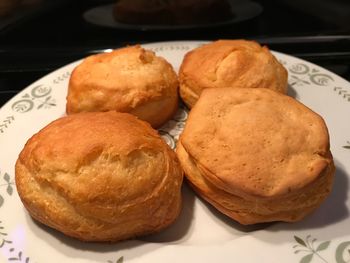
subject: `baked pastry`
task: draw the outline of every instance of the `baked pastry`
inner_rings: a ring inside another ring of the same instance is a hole
[[[230,3],[226,0],[144,0],[119,0],[114,4],[113,11],[113,16],[116,21],[127,24],[146,25],[197,25],[224,21],[233,18],[232,10]]]
[[[109,53],[93,55],[87,58],[73,70],[69,83],[66,108],[67,114],[82,112],[115,110],[121,112],[127,112],[135,115],[148,122],[154,127],[159,127],[169,119],[176,112],[178,105],[178,83],[177,76],[171,65],[163,58],[156,56],[154,52],[144,49],[138,45],[115,50]]]
[[[187,106],[191,108],[198,99],[203,89],[210,88],[232,87],[233,88],[268,88],[283,93],[287,93],[287,71],[276,59],[266,46],[260,46],[257,42],[245,40],[219,40],[199,47],[187,53],[184,58],[179,71],[180,91],[180,95]]]
[[[126,113],[110,112],[96,112],[92,113],[80,113],[63,117],[51,123],[36,134],[27,142],[16,163],[15,176],[18,193],[24,205],[32,217],[42,223],[58,230],[69,236],[85,241],[116,241],[156,232],[166,227],[174,221],[178,215],[181,207],[181,186],[183,173],[175,154],[153,129],[145,122],[139,120],[134,116]]]
[[[331,191],[335,168],[330,150],[328,130],[324,121],[320,116],[296,100],[288,96],[268,89],[240,88],[205,89],[190,113],[184,130],[180,137],[177,147],[177,154],[189,182],[196,192],[221,212],[242,224],[253,224],[262,222],[281,221],[293,222],[301,219],[318,207]]]

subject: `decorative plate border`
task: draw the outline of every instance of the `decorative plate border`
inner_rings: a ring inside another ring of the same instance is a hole
[[[9,115],[0,121],[0,135],[5,132],[9,127],[16,119],[16,114],[23,114],[34,110],[38,110],[49,109],[57,106],[56,99],[52,95],[52,91],[55,85],[59,85],[59,84],[70,76],[71,72],[68,71],[58,76],[53,80],[51,85],[44,84],[44,83],[36,85],[29,90],[25,90],[24,93],[21,93],[15,96],[15,101],[11,102],[11,109],[13,113],[12,115]]]
[[[294,86],[301,86],[310,85],[314,84],[318,86],[324,86],[331,87],[336,94],[340,96],[348,102],[350,102],[350,89],[346,88],[335,85],[334,84],[335,81],[331,74],[321,72],[321,70],[317,67],[311,67],[304,63],[299,62],[288,66],[286,62],[282,60],[281,63],[288,69],[290,78],[289,85]]]
[[[350,241],[345,241],[338,244],[336,248],[334,253],[334,257],[332,260],[328,260],[322,255],[321,251],[327,250],[331,242],[332,241],[324,241],[320,243],[316,246],[317,239],[311,236],[312,235],[307,235],[305,239],[303,239],[297,236],[294,236],[294,240],[298,243],[293,246],[294,252],[296,254],[300,253],[305,255],[300,259],[299,263],[321,262],[328,263],[334,262],[339,263],[343,263],[350,262]]]
[[[16,249],[12,240],[8,238],[8,234],[4,226],[2,221],[0,221],[0,249],[6,248],[8,251],[8,261],[11,262],[20,262],[31,263],[30,258],[25,256],[23,252],[24,251],[18,250]],[[0,176],[2,180],[0,180],[0,210],[3,206],[5,201],[5,196],[8,197],[12,197],[14,192],[14,178],[11,177],[7,172],[1,173],[1,170],[0,172]]]

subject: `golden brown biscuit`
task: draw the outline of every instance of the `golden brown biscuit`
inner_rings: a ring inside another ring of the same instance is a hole
[[[232,87],[233,88],[268,88],[283,93],[287,93],[287,71],[277,60],[272,54],[266,46],[260,46],[257,42],[244,40],[220,40],[204,45],[189,52],[185,56],[179,71],[180,91],[180,95],[188,107],[192,107],[198,99],[203,89],[210,88]]]
[[[127,112],[135,115],[148,122],[154,127],[158,127],[168,120],[176,112],[178,105],[178,83],[177,76],[171,65],[163,58],[156,56],[153,51],[146,50],[137,45],[115,50],[109,53],[97,54],[87,58],[73,70],[69,83],[66,108],[67,114],[82,112],[115,110],[121,112]]]
[[[335,169],[329,146],[329,137],[327,128],[322,118],[295,99],[268,89],[230,88],[206,89],[190,113],[184,130],[177,145],[177,153],[186,176],[193,188],[205,199],[220,211],[242,224],[252,224],[261,222],[284,221],[293,222],[301,219],[316,208],[326,197],[330,193]]]
[[[20,154],[16,164],[16,183],[18,192],[23,203],[33,218],[70,236],[86,241],[116,241],[159,231],[173,222],[178,215],[181,207],[181,195],[182,171],[175,154],[153,129],[146,123],[127,113],[109,112],[98,113],[80,113],[61,118],[48,125],[30,139]]]

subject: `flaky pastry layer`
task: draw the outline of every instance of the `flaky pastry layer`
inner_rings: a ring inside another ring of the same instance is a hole
[[[181,194],[182,170],[174,153],[163,141],[157,133],[146,123],[129,114],[113,112],[103,113],[80,113],[61,118],[51,123],[36,134],[29,140],[20,154],[16,164],[16,184],[19,195],[24,205],[33,218],[70,236],[86,241],[115,241],[156,232],[164,228],[173,222],[178,215],[181,207]]]

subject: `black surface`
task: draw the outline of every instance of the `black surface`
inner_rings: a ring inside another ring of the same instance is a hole
[[[278,0],[256,1],[263,7],[263,12],[258,16],[249,20],[220,27],[215,27],[185,30],[144,31],[140,30],[121,30],[93,25],[85,21],[83,17],[84,12],[96,6],[110,3],[110,1],[70,1],[42,0],[41,5],[19,9],[15,20],[11,23],[2,27],[0,18],[0,105],[31,83],[51,71],[73,61],[108,48],[114,48],[129,44],[178,40],[212,40],[226,38],[243,38],[256,40],[274,50],[296,56],[315,63],[330,70],[350,81],[350,4],[345,0],[331,1],[298,1]]]

